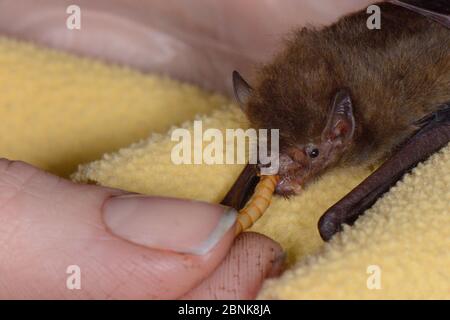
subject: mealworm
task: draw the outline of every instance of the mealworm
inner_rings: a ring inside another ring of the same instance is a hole
[[[236,227],[236,235],[246,230],[252,226],[263,214],[270,204],[272,196],[275,190],[275,188],[279,180],[278,176],[266,176],[262,176],[256,187],[253,195],[247,204],[243,209],[239,211]]]

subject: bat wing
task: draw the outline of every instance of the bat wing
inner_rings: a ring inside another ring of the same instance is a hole
[[[396,153],[395,153],[373,173],[347,195],[326,211],[320,219],[318,224],[320,236],[327,241],[337,232],[342,229],[342,224],[352,225],[357,218],[367,209],[369,208],[403,176],[419,163],[446,145],[450,140],[450,102],[441,106],[437,111],[415,123],[421,128],[401,145]]]
[[[389,2],[402,6],[439,22],[448,28],[450,28],[450,0],[395,0],[390,0]]]
[[[232,187],[220,204],[232,207],[238,211],[243,208],[253,193],[258,182],[259,182],[258,171],[257,165],[247,164],[246,166]]]

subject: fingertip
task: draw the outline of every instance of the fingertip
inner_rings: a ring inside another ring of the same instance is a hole
[[[285,255],[280,245],[271,239],[260,234],[249,232],[245,232],[239,236],[236,240],[228,255],[220,266],[215,270],[213,274],[204,281],[197,287],[184,296],[183,299],[254,299],[262,285],[263,281],[268,278],[275,277],[281,274],[284,269]]]

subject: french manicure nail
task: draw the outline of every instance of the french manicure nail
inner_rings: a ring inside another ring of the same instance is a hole
[[[103,218],[106,225],[112,233],[131,242],[155,249],[170,250],[175,252],[202,255],[210,251],[222,238],[229,229],[235,224],[237,213],[233,208],[215,205],[204,202],[158,197],[152,197],[132,194],[110,198],[106,201],[103,208]]]

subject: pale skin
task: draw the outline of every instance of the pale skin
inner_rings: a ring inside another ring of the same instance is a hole
[[[283,253],[281,247],[271,239],[255,233],[244,233],[234,240],[234,228],[230,228],[207,253],[201,255],[180,253],[135,244],[111,233],[104,223],[105,205],[109,200],[126,192],[97,186],[76,184],[42,171],[25,163],[0,159],[0,298],[54,298],[58,299],[151,298],[249,299],[255,297],[264,279],[278,275],[282,272]],[[362,8],[372,1],[351,0],[265,1],[258,0],[206,1],[148,1],[89,0],[77,2],[83,9],[83,29],[69,37],[65,28],[66,8],[70,1],[50,0],[40,2],[0,0],[0,32],[20,38],[32,40],[59,48],[133,66],[142,70],[161,72],[213,89],[228,93],[231,89],[230,71],[237,69],[250,74],[255,63],[265,61],[270,57],[282,35],[292,27],[309,23],[325,24],[333,21],[342,14]],[[79,265],[83,275],[82,290],[68,290],[66,286],[66,267],[73,264]],[[207,206],[186,202],[186,207],[195,214],[217,210],[216,206]],[[176,237],[169,229],[166,236],[171,238]],[[147,201],[150,212],[153,199]],[[200,224],[191,228],[203,228]]]

